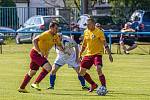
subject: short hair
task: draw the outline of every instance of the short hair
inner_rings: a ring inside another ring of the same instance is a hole
[[[92,18],[88,18],[87,21],[90,21],[95,24],[95,20]]]
[[[94,24],[98,27],[101,27],[101,24],[99,23]]]
[[[55,25],[59,26],[58,22],[56,21],[52,21],[51,23],[50,21],[49,28],[51,28],[55,27]]]

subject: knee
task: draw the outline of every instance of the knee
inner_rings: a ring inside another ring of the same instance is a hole
[[[43,67],[46,71],[50,72],[52,68],[50,64],[48,63],[46,63]]]
[[[98,69],[97,67],[97,72],[100,77],[102,74],[103,74],[100,66]]]
[[[29,76],[32,77],[36,74],[37,71],[33,70],[30,70],[28,73]]]
[[[52,75],[55,75],[56,74],[56,70],[54,69],[52,69],[51,72]]]
[[[86,74],[86,70],[80,70],[78,74],[81,76],[84,76]]]

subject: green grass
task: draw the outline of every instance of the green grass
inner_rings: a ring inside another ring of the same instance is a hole
[[[86,92],[88,91],[83,91],[80,86],[77,76],[74,70],[70,69],[68,69],[66,65],[60,69],[58,73],[57,74],[57,78],[55,88],[55,90],[46,90],[46,89],[49,85],[49,75],[41,82],[40,86],[43,90],[39,92],[31,88],[30,85],[34,80],[37,75],[33,78],[26,88],[31,93],[25,94],[17,92],[17,90],[24,77],[25,73],[29,70],[29,52],[32,47],[32,44],[26,44],[18,45],[12,44],[10,45],[4,45],[3,48],[3,54],[0,54],[0,100],[113,100],[150,100],[150,55],[145,54],[141,50],[137,48],[136,50],[132,51],[130,55],[123,55],[113,54],[114,59],[114,63],[110,63],[106,54],[104,55],[103,60],[104,65],[103,70],[106,76],[107,82],[107,87],[109,91],[109,93],[105,96],[97,96],[95,92],[91,93]],[[98,77],[94,67],[88,72],[89,72],[94,80],[99,84]],[[49,56],[50,63],[53,64],[53,62],[56,56],[55,52],[52,49]],[[112,51],[115,52],[115,46]]]

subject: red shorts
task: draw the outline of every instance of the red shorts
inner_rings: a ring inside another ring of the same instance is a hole
[[[32,49],[30,52],[30,56],[31,60],[30,65],[30,69],[34,70],[38,70],[41,65],[41,68],[44,64],[48,62],[48,60],[44,57],[43,57],[39,54],[38,53],[36,50]]]
[[[102,67],[102,56],[100,55],[93,55],[91,56],[85,56],[81,62],[81,67],[83,68],[90,69],[93,64],[96,66],[97,65],[101,65]]]

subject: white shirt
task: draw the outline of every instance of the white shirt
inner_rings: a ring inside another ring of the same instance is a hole
[[[62,46],[63,46],[65,50],[64,51],[68,53],[65,53],[57,49],[57,46],[56,49],[57,56],[62,56],[69,57],[75,55],[76,51],[75,53],[75,48],[73,47],[77,46],[76,42],[68,36],[66,36],[62,35],[62,41],[61,39]],[[70,55],[69,56],[69,54],[70,54]]]

